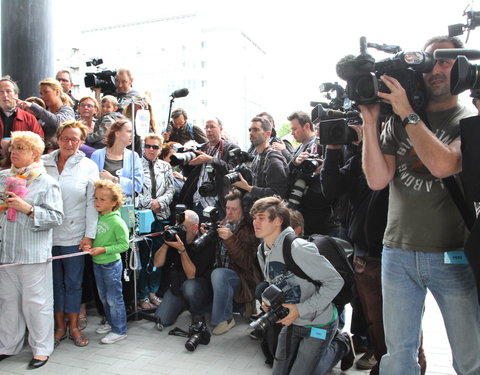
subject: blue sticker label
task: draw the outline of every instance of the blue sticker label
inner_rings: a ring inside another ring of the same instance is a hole
[[[326,338],[327,331],[325,329],[317,328],[311,328],[311,331],[310,336],[316,338],[320,339],[325,340]]]
[[[468,264],[468,261],[463,251],[451,251],[449,252],[445,252],[444,255],[444,264]]]

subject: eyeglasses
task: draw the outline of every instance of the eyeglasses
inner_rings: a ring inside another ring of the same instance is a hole
[[[59,136],[59,140],[66,143],[71,142],[73,144],[78,144],[80,141],[80,139],[76,138],[72,138],[64,136],[60,137]]]
[[[147,149],[152,149],[156,150],[160,149],[160,146],[158,145],[154,145],[146,144],[143,146]]]
[[[94,108],[95,106],[91,104],[87,104],[83,103],[78,105],[80,106],[78,107],[87,108]]]

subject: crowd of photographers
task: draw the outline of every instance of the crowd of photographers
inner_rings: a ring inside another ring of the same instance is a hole
[[[299,110],[288,116],[293,144],[276,136],[273,117],[265,111],[252,117],[248,129],[251,146],[246,152],[226,138],[222,121],[216,117],[207,118],[203,127],[189,124],[186,110],[175,109],[163,135],[154,122],[150,98],[132,89],[133,77],[128,69],[118,69],[115,78],[115,92],[100,97],[102,87],[94,87],[95,95],[76,100],[71,94],[72,83],[68,70],[58,71],[56,78],[40,81],[40,98],[19,99],[18,85],[8,77],[0,78],[0,119],[2,168],[10,168],[9,140],[13,131],[26,130],[44,137],[48,153],[58,148],[55,130],[62,123],[79,119],[85,127],[85,143],[79,142],[75,154],[90,156],[98,167],[98,178],[120,185],[129,203],[134,203],[136,209],[153,213],[146,236],[136,243],[141,265],[138,273],[132,272],[131,252],[123,252],[123,295],[127,315],[139,308],[153,315],[158,330],[174,325],[179,315],[187,309],[192,321],[188,332],[175,328],[170,333],[188,337],[185,347],[192,352],[200,344],[209,344],[212,335],[225,334],[235,326],[234,312],[251,319],[252,339],[261,340],[266,359],[275,374],[328,374],[339,361],[342,371],[354,366],[356,352],[366,352],[355,364],[373,374],[425,374],[427,363],[422,344],[421,320],[427,288],[440,305],[458,374],[480,374],[480,315],[475,277],[475,259],[463,252],[468,223],[450,186],[462,167],[462,150],[466,156],[468,142],[460,142],[460,121],[471,115],[449,90],[453,58],[432,59],[415,70],[397,67],[397,62],[378,63],[378,78],[364,72],[365,66],[374,62],[366,52],[366,41],[362,39],[360,56],[341,59],[336,72],[347,81],[346,95],[356,103],[355,111],[340,104],[318,104],[311,115]],[[99,315],[106,315],[100,304],[91,267],[85,266],[82,303],[74,314],[78,333],[88,324],[85,303],[95,299]],[[462,48],[461,42],[455,37],[436,37],[424,44],[425,60],[437,50]],[[142,111],[148,114],[148,135],[138,136],[129,121]],[[342,331],[346,302],[353,306],[351,335]],[[66,324],[55,315],[55,347],[65,338]],[[0,334],[0,361],[19,352],[3,345]],[[466,181],[476,181],[472,165],[466,157]],[[96,332],[107,333],[113,328],[106,317]],[[85,335],[79,333],[73,340],[76,346],[89,345]],[[346,93],[337,84],[329,87],[337,92],[337,99]],[[35,369],[47,362],[50,353],[36,361]],[[138,277],[138,290],[133,290],[132,277]],[[127,336],[122,336],[103,343],[113,343]],[[347,260],[348,247],[354,249]],[[74,144],[74,138],[61,141]],[[467,198],[472,186],[466,185]],[[467,199],[467,210],[474,204]]]

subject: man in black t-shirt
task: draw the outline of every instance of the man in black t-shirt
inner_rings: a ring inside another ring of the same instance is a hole
[[[155,254],[154,263],[155,268],[164,266],[164,270],[167,274],[167,280],[169,287],[164,295],[163,301],[157,309],[155,315],[159,320],[158,328],[173,325],[178,317],[186,308],[191,312],[193,322],[204,321],[204,314],[210,306],[212,299],[212,289],[210,279],[215,257],[214,247],[206,246],[194,249],[192,245],[198,235],[199,217],[194,211],[186,210],[183,224],[186,234],[183,239],[176,235],[176,241],[166,241]]]

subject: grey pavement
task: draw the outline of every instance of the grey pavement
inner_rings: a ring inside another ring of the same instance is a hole
[[[266,367],[259,343],[249,338],[247,334],[251,331],[246,320],[236,315],[237,325],[229,332],[220,336],[213,336],[209,345],[199,345],[194,352],[187,351],[184,346],[186,339],[181,337],[167,335],[170,327],[161,332],[154,328],[154,323],[144,320],[129,322],[127,339],[110,345],[99,344],[99,340],[104,336],[94,333],[100,321],[99,317],[89,316],[89,325],[84,331],[90,340],[90,344],[83,348],[75,347],[72,341],[67,339],[61,342],[45,366],[39,369],[27,370],[27,364],[31,357],[31,351],[27,344],[20,354],[0,362],[0,374],[31,374],[32,371],[36,374],[82,375],[115,374],[143,375],[156,374],[181,375],[187,374],[204,375],[264,375],[271,374],[271,369]],[[428,293],[424,321],[424,345],[427,357],[427,375],[451,375],[455,374],[451,365],[451,356],[441,316],[433,297]],[[336,367],[331,374],[366,375],[369,371],[357,370],[353,368],[345,372]],[[191,319],[187,313],[183,313],[175,325],[186,330]],[[347,327],[349,327],[350,310],[347,310]]]

